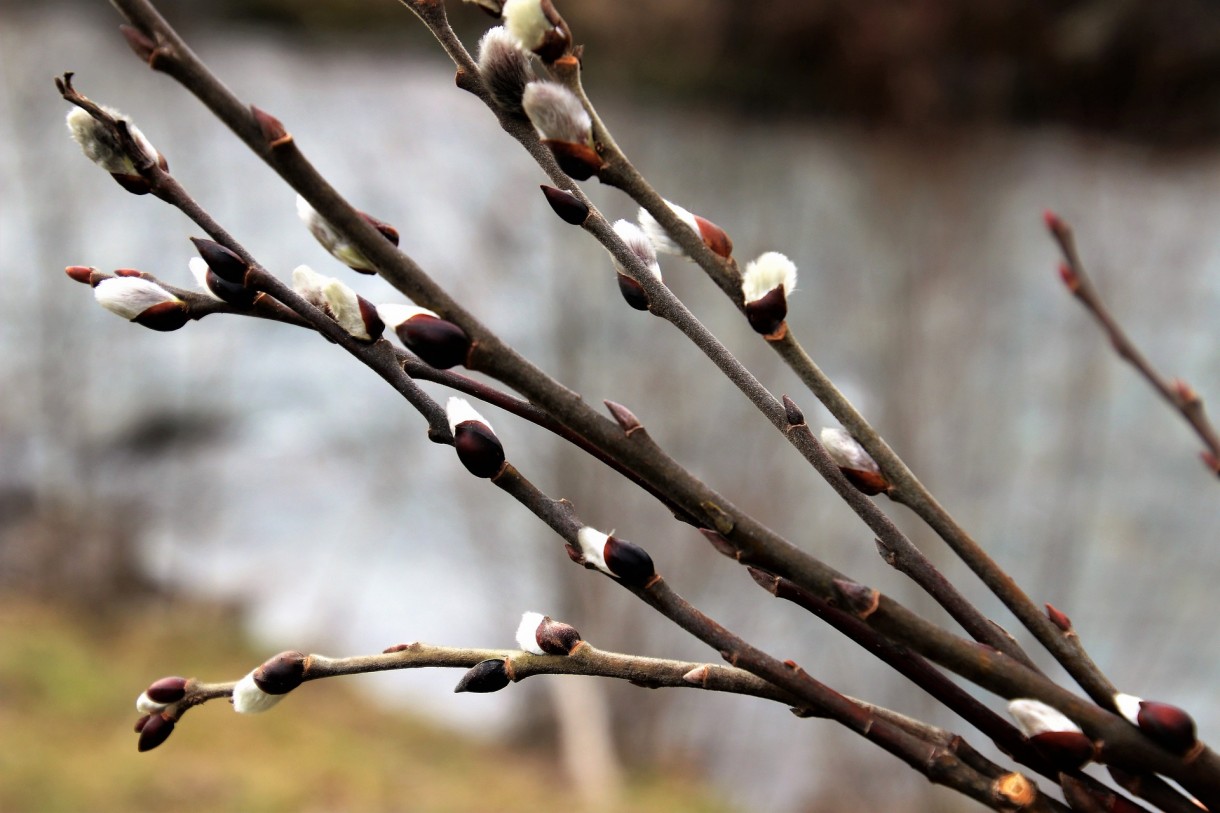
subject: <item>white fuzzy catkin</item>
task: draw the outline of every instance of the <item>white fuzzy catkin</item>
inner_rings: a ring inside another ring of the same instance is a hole
[[[537,632],[545,617],[543,614],[535,612],[524,612],[516,632],[515,639],[519,648],[536,655],[541,655],[545,654],[537,641]]]
[[[637,218],[638,223],[653,245],[656,251],[685,257],[686,253],[681,247],[646,209],[640,207]],[[666,200],[664,202],[674,213],[680,219],[698,234],[702,234],[693,213],[678,205]]]
[[[577,96],[565,87],[555,82],[539,80],[528,83],[524,91],[522,104],[526,114],[542,139],[588,145],[591,140],[592,121]]]
[[[276,705],[286,696],[285,694],[273,695],[263,691],[254,680],[254,672],[250,672],[235,685],[233,692],[233,706],[235,711],[244,714],[263,713]]]
[[[641,228],[627,220],[618,220],[613,225],[613,229],[628,248],[649,270],[657,279],[661,279],[661,273],[655,249],[653,243]],[[618,273],[630,276],[623,265],[612,254],[612,260]]]
[[[1063,713],[1043,702],[1035,699],[1022,698],[1012,700],[1008,705],[1008,711],[1023,733],[1028,737],[1050,732],[1081,732],[1080,728]]]
[[[606,564],[604,551],[609,536],[591,527],[585,526],[578,531],[577,538],[582,554],[587,562],[608,575],[615,575]]]
[[[67,115],[66,123],[71,135],[91,161],[110,173],[131,175],[136,173],[133,161],[128,157],[111,131],[82,108],[74,107]],[[157,160],[159,153],[129,117],[111,108],[101,107],[115,120],[125,122],[129,134],[151,159]]]
[[[766,252],[748,264],[742,278],[742,287],[743,297],[746,303],[755,302],[776,288],[782,286],[786,297],[790,296],[796,285],[797,277],[797,268],[789,258],[778,252]]]
[[[138,277],[112,277],[101,282],[93,288],[95,298],[103,307],[127,320],[133,320],[149,308],[168,302],[181,302],[178,298],[154,282]]]
[[[455,433],[458,425],[467,421],[482,422],[494,435],[494,431],[488,421],[473,408],[467,400],[456,396],[451,396],[446,403],[446,413],[451,433]]]

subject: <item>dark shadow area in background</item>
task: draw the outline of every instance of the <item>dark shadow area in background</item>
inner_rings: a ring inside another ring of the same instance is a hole
[[[1199,0],[774,0],[621,0],[613,3],[562,0],[557,4],[596,63],[589,84],[612,84],[650,101],[720,107],[750,115],[834,119],[921,130],[964,124],[1063,124],[1148,142],[1174,144],[1214,141],[1220,133],[1220,4]],[[371,48],[423,44],[427,36],[405,8],[392,0],[332,0],[304,3],[293,0],[224,0],[209,4],[169,0],[160,4],[176,21],[224,25],[225,21],[272,26],[300,36],[357,39]],[[470,47],[491,20],[474,5],[450,2],[450,17]]]

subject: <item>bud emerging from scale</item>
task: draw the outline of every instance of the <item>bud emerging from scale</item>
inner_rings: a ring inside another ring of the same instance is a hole
[[[489,693],[497,691],[507,686],[510,681],[505,662],[500,659],[487,659],[470,668],[461,679],[453,691],[457,693],[468,692],[477,693]]]
[[[545,185],[539,185],[553,211],[563,220],[572,225],[582,225],[588,217],[590,211],[588,206],[575,195],[568,191]]]
[[[615,232],[631,251],[657,280],[661,281],[661,272],[653,244],[639,227],[627,220],[617,220],[613,226]],[[643,311],[648,309],[650,303],[644,288],[628,274],[626,267],[615,256],[611,256],[618,275],[618,283],[623,297],[632,308]]]
[[[553,62],[566,52],[570,44],[570,35],[565,24],[550,0],[506,0],[502,6],[505,29],[525,48],[535,53],[547,63]]]
[[[656,575],[654,563],[648,553],[642,548],[630,542],[605,534],[586,526],[579,530],[577,536],[581,555],[585,563],[607,574],[619,579],[629,586],[640,588],[645,587]]]
[[[1186,754],[1197,746],[1196,726],[1190,715],[1178,707],[1155,701],[1148,701],[1129,694],[1119,693],[1114,696],[1114,704],[1122,716],[1141,730],[1147,737],[1175,754]]]
[[[490,28],[479,41],[478,52],[478,65],[480,74],[493,102],[503,111],[517,118],[526,118],[522,102],[525,86],[536,77],[528,57],[519,40],[501,26]]]
[[[138,742],[138,752],[145,752],[156,748],[166,740],[173,731],[176,722],[163,713],[156,713],[150,715],[140,728]]]
[[[144,715],[150,715],[159,713],[166,707],[166,703],[153,700],[146,691],[139,695],[135,703],[135,707],[138,712]]]
[[[796,286],[797,272],[795,264],[783,254],[776,252],[766,252],[748,264],[742,278],[742,290],[747,319],[754,330],[769,339],[778,339],[784,336],[787,311],[787,298]]]
[[[202,260],[212,272],[222,280],[237,286],[244,285],[249,266],[243,259],[234,252],[215,241],[197,238],[190,238]]]
[[[298,195],[296,201],[298,216],[318,242],[334,257],[356,272],[367,274],[375,274],[378,269],[353,244],[316,211],[303,196]],[[375,228],[391,243],[397,247],[399,241],[398,232],[391,226],[361,211],[360,215]]]
[[[845,478],[864,494],[871,496],[885,491],[891,486],[873,459],[847,431],[841,428],[826,427],[821,430],[820,441]]]
[[[684,222],[701,237],[705,245],[716,254],[727,259],[732,255],[732,241],[720,227],[708,220],[691,212],[676,204],[667,200],[663,202]],[[638,213],[638,222],[653,244],[657,251],[686,257],[685,251],[646,209],[641,208]]]
[[[189,319],[186,303],[156,283],[139,277],[117,276],[99,282],[94,288],[95,297],[102,306],[125,319],[157,331],[172,331],[181,328]]]
[[[525,651],[534,654],[568,655],[582,639],[578,631],[570,625],[555,621],[549,617],[535,612],[527,612],[523,615],[516,634],[517,645]]]
[[[378,314],[375,306],[355,293],[349,286],[337,279],[321,275],[304,265],[300,265],[293,271],[293,287],[296,292],[335,321],[354,338],[368,342],[374,341],[383,333],[385,326]]]
[[[466,362],[472,341],[461,327],[440,317],[430,310],[413,306],[394,304],[377,305],[377,313],[384,323],[390,325],[404,345],[432,367],[439,369],[448,369]]]
[[[306,655],[297,651],[285,651],[266,661],[252,673],[253,679],[258,688],[270,695],[284,695],[296,688],[302,683],[306,669]]]
[[[1058,769],[1064,771],[1074,771],[1092,759],[1095,752],[1093,743],[1074,722],[1056,709],[1041,701],[1023,698],[1012,700],[1008,706],[1008,710],[1022,732],[1042,755]]]
[[[250,307],[259,292],[227,281],[216,274],[202,257],[192,257],[188,262],[188,267],[200,287],[211,297],[240,308]]]
[[[552,81],[534,81],[527,84],[523,95],[522,104],[526,114],[538,133],[543,143],[550,149],[561,169],[575,180],[586,180],[598,172],[603,164],[592,144],[592,121],[578,98],[564,86]]]
[[[487,421],[464,399],[451,396],[445,406],[451,432],[454,436],[457,453],[461,462],[476,477],[491,478],[500,472],[506,462],[502,445]]]
[[[67,125],[72,138],[78,143],[86,157],[111,174],[122,186],[135,194],[146,194],[150,189],[148,183],[139,175],[133,160],[123,149],[115,133],[103,123],[95,119],[84,108],[74,107],[67,115]],[[111,108],[101,107],[117,122],[123,122],[132,139],[150,160],[167,169],[165,159],[152,145],[130,118]]]

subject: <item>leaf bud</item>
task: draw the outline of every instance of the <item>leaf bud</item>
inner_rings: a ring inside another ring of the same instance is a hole
[[[1195,723],[1189,714],[1182,709],[1166,703],[1145,700],[1129,694],[1119,693],[1114,696],[1115,706],[1123,717],[1136,726],[1150,739],[1175,754],[1186,754],[1198,746]]]
[[[555,621],[549,617],[535,612],[527,612],[523,615],[516,634],[516,640],[520,648],[527,652],[538,655],[546,654],[567,656],[582,641],[581,636],[575,628],[565,623]]]
[[[511,682],[503,659],[487,659],[470,668],[463,676],[455,687],[454,692],[491,693],[504,688]]]
[[[164,713],[151,714],[139,731],[138,746],[138,752],[146,752],[159,746],[172,734],[176,722]]]

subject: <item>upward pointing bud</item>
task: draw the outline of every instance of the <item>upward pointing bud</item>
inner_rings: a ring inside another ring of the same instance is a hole
[[[136,276],[116,276],[99,282],[94,288],[95,298],[102,306],[125,319],[157,331],[172,331],[181,328],[189,319],[186,303],[156,283]]]
[[[656,575],[654,564],[649,554],[642,548],[630,542],[605,534],[590,527],[582,527],[577,534],[579,549],[575,554],[586,564],[620,580],[630,587],[644,588]]]
[[[454,323],[441,318],[435,313],[426,309],[412,306],[395,304],[377,305],[377,311],[382,321],[391,326],[403,344],[429,365],[438,369],[447,369],[465,363],[471,346],[470,338],[462,328]]]
[[[521,103],[526,84],[535,78],[533,68],[519,40],[502,27],[498,26],[488,30],[480,40],[478,51],[478,64],[480,75],[494,103],[505,112],[517,118],[525,118],[525,113]]]
[[[452,396],[447,402],[446,409],[450,429],[454,436],[456,449],[461,462],[475,477],[490,478],[499,473],[505,464],[505,457],[502,445],[487,421],[464,399]]]
[[[567,51],[572,40],[566,24],[556,10],[550,0],[506,0],[502,7],[505,28],[526,49],[535,53],[547,64],[552,63]]]
[[[319,274],[305,265],[300,265],[293,271],[293,288],[301,296],[334,320],[353,337],[359,340],[369,342],[375,341],[384,332],[384,325],[374,305],[358,295],[348,286],[339,280]]]
[[[298,216],[318,242],[334,257],[358,273],[377,274],[376,266],[369,260],[344,236],[316,211],[303,196],[298,195],[296,201]],[[392,244],[397,246],[399,242],[399,234],[393,227],[363,212],[358,213],[384,236]]]
[[[776,252],[766,252],[748,264],[742,278],[742,289],[746,316],[752,328],[770,340],[782,339],[786,332],[787,298],[796,286],[797,272],[795,264],[783,254]]]
[[[1149,701],[1129,694],[1119,693],[1114,696],[1115,705],[1121,715],[1137,727],[1150,739],[1176,754],[1187,754],[1198,746],[1195,723],[1188,713],[1178,707],[1155,701]]]
[[[74,107],[67,115],[66,122],[71,135],[89,159],[112,175],[118,183],[134,194],[146,194],[150,189],[148,183],[139,175],[132,157],[127,154],[112,129],[82,108]],[[128,116],[108,107],[101,108],[117,122],[122,122],[135,143],[145,154],[148,159],[167,169],[165,160]]]
[[[523,109],[545,145],[550,149],[561,169],[575,180],[586,180],[598,172],[602,165],[602,160],[593,146],[591,118],[576,95],[559,83],[542,80],[530,82],[525,88],[522,101]]]
[[[615,232],[631,252],[657,280],[661,281],[661,272],[655,251],[652,243],[641,229],[633,223],[625,220],[617,220],[613,226]],[[632,308],[643,311],[649,308],[650,303],[647,295],[640,283],[628,274],[626,267],[612,254],[612,261],[617,271],[620,290],[624,298]]]

